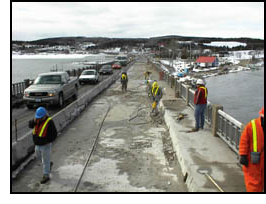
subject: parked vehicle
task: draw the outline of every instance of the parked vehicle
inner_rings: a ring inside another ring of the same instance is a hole
[[[121,69],[122,67],[120,63],[119,62],[115,62],[112,66],[113,69]]]
[[[92,69],[88,70],[84,70],[81,74],[79,78],[79,82],[81,86],[82,83],[94,83],[94,84],[98,83],[99,79],[99,74],[96,70]]]
[[[103,74],[113,74],[113,70],[111,65],[102,65],[104,66],[100,69],[99,73],[102,75]]]
[[[33,84],[28,87],[24,92],[23,100],[28,108],[33,108],[34,105],[58,105],[61,107],[63,107],[65,101],[73,96],[76,100],[78,96],[78,81],[77,77],[69,77],[68,72],[51,72],[39,74],[37,78],[35,79]]]
[[[122,67],[120,63],[121,62],[116,62],[112,65],[113,69],[121,69]]]
[[[123,55],[120,55],[116,57],[116,61],[119,62],[122,66],[126,66],[128,62],[127,56]]]

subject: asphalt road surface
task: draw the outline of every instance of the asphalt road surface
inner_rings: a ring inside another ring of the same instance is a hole
[[[32,130],[28,127],[28,121],[32,119],[33,119],[35,112],[36,108],[30,109],[28,109],[24,104],[16,108],[12,108],[12,136],[11,134],[12,139],[12,143],[29,132]],[[102,81],[111,76],[109,75],[100,75],[100,78],[98,84],[92,85],[94,84],[88,84],[80,85],[79,88],[78,93],[78,97],[80,97],[90,90],[96,86]],[[48,105],[47,110],[50,116],[52,116],[62,109],[62,108],[57,107],[53,106],[49,106]],[[124,67],[122,69],[126,70],[133,64],[131,63]],[[71,100],[66,101],[65,106],[68,105],[73,102],[72,98]],[[121,71],[119,70],[114,70],[114,73]]]

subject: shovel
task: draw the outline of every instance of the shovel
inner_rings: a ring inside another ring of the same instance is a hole
[[[203,174],[217,187],[220,192],[224,192],[224,190],[220,187],[219,186],[215,181],[209,174],[209,169],[198,169],[198,173]]]

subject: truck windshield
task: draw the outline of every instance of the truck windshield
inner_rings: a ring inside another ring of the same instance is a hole
[[[46,76],[38,76],[34,82],[34,84],[61,84],[61,76],[55,75],[48,75]]]
[[[81,74],[83,75],[95,75],[95,72],[93,71],[86,71]]]

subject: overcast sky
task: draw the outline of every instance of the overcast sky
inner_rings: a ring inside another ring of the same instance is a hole
[[[155,2],[149,2],[145,3],[141,2],[120,2],[116,3],[112,2],[82,2],[78,3],[64,2],[12,2],[12,40],[23,40],[28,41],[46,38],[57,37],[79,36],[90,37],[145,38],[169,35],[174,35],[204,37],[247,37],[264,39],[264,2],[238,2],[234,3],[228,2],[216,2],[212,3],[206,2],[171,2],[167,3]]]

